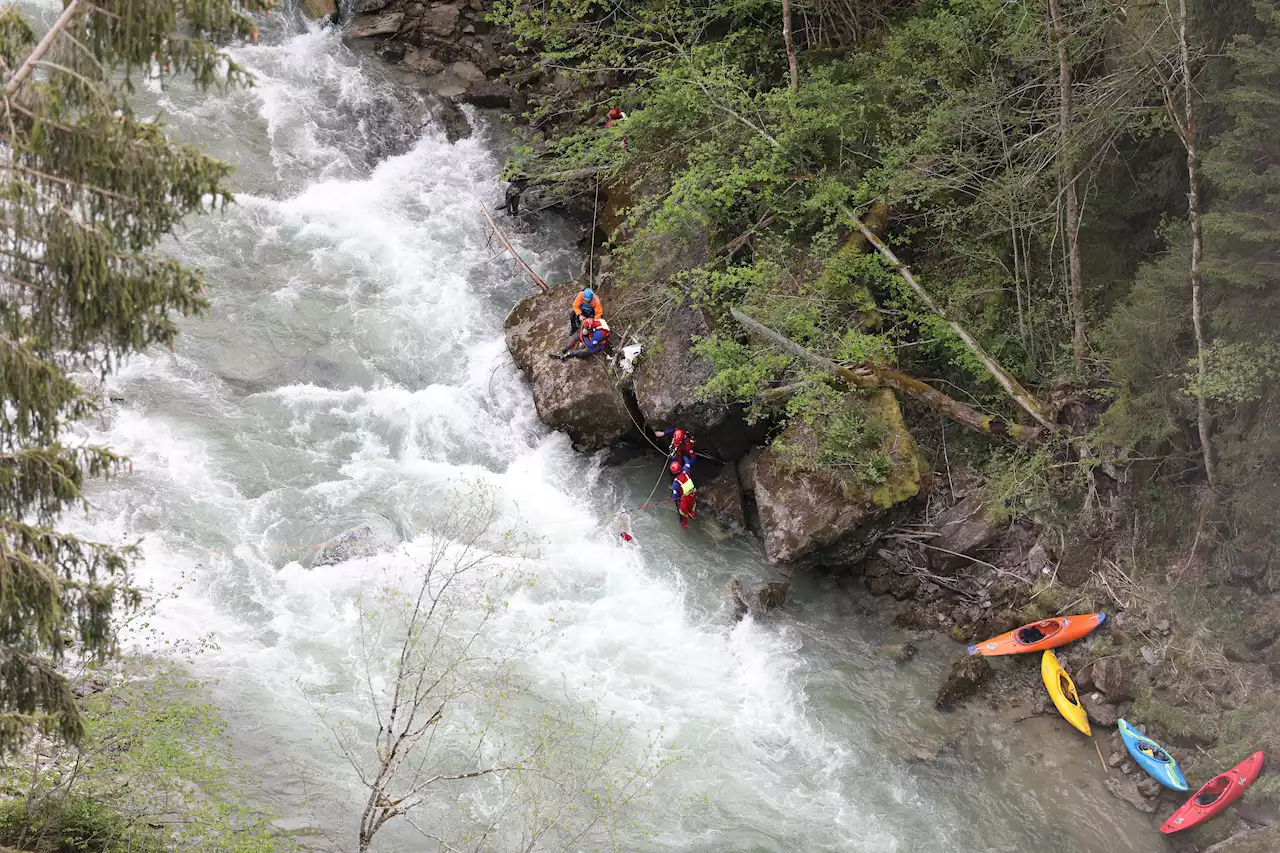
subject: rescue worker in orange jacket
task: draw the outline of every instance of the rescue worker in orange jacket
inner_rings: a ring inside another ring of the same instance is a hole
[[[680,462],[673,460],[668,468],[674,476],[672,487],[672,493],[673,501],[679,514],[682,527],[687,529],[689,520],[695,518],[696,488],[688,472],[682,469]]]
[[[585,288],[576,297],[573,303],[570,319],[571,332],[577,332],[583,320],[590,318],[604,320],[604,313],[602,303],[591,288]]]
[[[670,438],[670,444],[669,455],[681,464],[682,470],[689,471],[696,457],[693,438],[680,428],[655,431],[654,435],[658,438]]]

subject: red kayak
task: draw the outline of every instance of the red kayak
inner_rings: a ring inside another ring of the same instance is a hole
[[[1106,618],[1106,613],[1092,613],[1073,616],[1056,617],[1029,624],[985,641],[968,647],[969,655],[980,654],[986,656],[995,656],[1042,651],[1064,645],[1085,636],[1104,622]]]
[[[1161,832],[1167,834],[1181,831],[1197,825],[1217,815],[1242,796],[1259,776],[1265,759],[1264,753],[1260,751],[1251,755],[1235,767],[1216,776],[1203,786],[1160,827]]]

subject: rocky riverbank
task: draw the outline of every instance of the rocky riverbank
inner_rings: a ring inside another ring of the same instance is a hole
[[[1091,535],[1072,539],[1056,528],[994,506],[980,477],[949,466],[944,447],[934,447],[890,390],[850,393],[845,403],[875,428],[885,462],[872,478],[806,464],[820,439],[804,420],[750,422],[743,407],[708,398],[703,389],[717,370],[695,347],[725,322],[697,304],[677,285],[682,274],[711,256],[705,234],[687,233],[655,246],[628,246],[627,274],[615,272],[606,252],[581,280],[528,297],[507,318],[505,342],[530,383],[539,417],[587,452],[657,453],[646,438],[651,431],[679,425],[692,431],[703,454],[694,467],[701,518],[731,534],[752,535],[782,577],[818,571],[860,579],[895,610],[898,624],[913,631],[948,634],[956,641],[957,665],[938,695],[939,709],[977,701],[1028,716],[1057,714],[1041,686],[1037,660],[967,658],[963,645],[1048,616],[1104,610],[1111,618],[1096,635],[1060,650],[1062,663],[1074,676],[1097,733],[1112,792],[1144,812],[1167,813],[1180,799],[1163,791],[1131,764],[1113,729],[1122,716],[1169,745],[1196,785],[1256,749],[1280,750],[1280,715],[1274,693],[1280,670],[1280,581],[1271,552],[1245,554],[1228,577],[1206,577],[1194,554],[1158,574],[1138,571],[1153,533],[1132,513],[1125,471],[1107,471],[1105,523]],[[366,45],[401,70],[426,76],[426,87],[445,99],[520,113],[533,91],[578,107],[599,99],[570,78],[519,60],[508,34],[487,24],[485,0],[447,3],[358,0],[343,28],[346,39]],[[1230,817],[1178,837],[1179,849],[1248,853],[1280,831],[1280,786],[1273,778],[1261,781]],[[643,352],[629,368],[601,358],[561,363],[546,356],[565,342],[571,297],[588,279],[602,296],[618,347],[639,343]],[[596,245],[627,246],[626,213],[638,191],[623,179],[591,187],[599,204],[577,210]],[[760,614],[781,606],[788,589],[780,582],[757,592],[731,589],[736,614]]]

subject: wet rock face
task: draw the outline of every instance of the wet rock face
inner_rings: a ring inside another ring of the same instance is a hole
[[[986,505],[976,497],[969,497],[944,512],[938,521],[938,535],[928,543],[938,550],[929,550],[929,562],[937,572],[950,572],[971,563],[964,555],[973,556],[994,542],[1005,530],[1007,523],[988,521]]]
[[[984,685],[992,679],[994,673],[986,658],[978,654],[961,658],[954,663],[935,700],[935,707],[940,710],[949,710],[976,695]]]
[[[635,425],[622,394],[607,370],[605,355],[563,360],[551,359],[549,354],[560,349],[569,337],[568,317],[577,285],[564,285],[529,297],[520,302],[506,320],[505,340],[512,357],[531,383],[535,406],[540,419],[550,427],[567,433],[576,445],[585,450],[600,450],[635,433]],[[604,304],[608,306],[609,294],[601,291]]]
[[[886,524],[886,518],[894,508],[917,495],[923,488],[927,471],[915,443],[903,423],[901,411],[891,391],[885,391],[865,401],[869,409],[887,428],[886,444],[894,448],[892,469],[883,483],[869,484],[852,475],[841,476],[826,472],[796,471],[773,449],[762,452],[751,464],[743,465],[743,486],[758,511],[760,533],[768,561],[786,572],[803,563],[839,565],[862,560]],[[793,444],[805,444],[808,427],[796,421],[786,428],[780,440]]]
[[[730,534],[741,534],[746,532],[747,527],[741,485],[735,465],[726,465],[705,480],[700,475],[695,481],[698,492],[698,516],[720,523]]]
[[[502,57],[512,52],[508,34],[491,28],[485,18],[489,4],[483,0],[468,2],[424,2],[420,0],[355,0],[354,17],[345,25],[343,33],[347,40],[384,39],[377,52],[386,60],[406,71],[426,76],[424,87],[444,98],[461,100],[478,106],[509,108],[523,103],[517,91],[502,79],[503,72],[514,69],[514,63]]]
[[[741,458],[763,437],[760,430],[746,424],[740,408],[702,399],[701,389],[714,374],[714,365],[694,353],[693,348],[697,340],[709,336],[710,331],[703,312],[696,308],[682,305],[662,325],[660,335],[656,340],[649,342],[637,368],[634,387],[638,406],[647,423],[656,428],[681,427],[693,433],[699,449],[727,462]]]

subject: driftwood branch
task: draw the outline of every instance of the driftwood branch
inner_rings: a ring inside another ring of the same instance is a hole
[[[80,10],[81,0],[71,0],[55,23],[12,75],[6,85],[6,97],[12,97],[30,75],[36,66],[55,43]]]
[[[504,249],[516,262],[522,269],[530,280],[544,292],[549,291],[549,285],[539,276],[533,270],[514,248],[506,236],[497,225],[486,207],[482,204],[480,208],[486,219],[489,227]]]
[[[906,394],[945,416],[981,433],[1019,443],[1027,443],[1038,439],[1045,430],[1041,428],[1007,423],[1001,419],[981,413],[925,383],[895,369],[868,364],[856,368],[850,368],[811,352],[738,309],[733,307],[731,314],[743,327],[768,340],[793,355],[840,378],[853,387],[864,388],[888,387]]]
[[[1047,407],[1028,391],[994,359],[962,325],[949,315],[919,283],[908,266],[898,258],[891,248],[855,213],[846,204],[839,204],[840,210],[901,276],[930,310],[944,321],[978,359],[1001,386],[1021,407],[1046,429],[1053,430],[1055,426],[1049,416]]]

